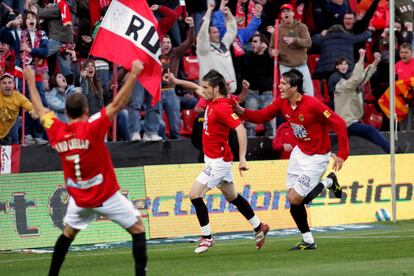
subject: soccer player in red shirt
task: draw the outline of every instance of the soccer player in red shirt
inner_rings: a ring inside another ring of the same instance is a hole
[[[176,84],[193,90],[208,101],[204,117],[202,140],[205,164],[205,168],[199,175],[194,182],[189,195],[190,200],[195,208],[197,217],[201,228],[202,236],[198,246],[194,251],[197,255],[206,252],[210,247],[214,246],[215,242],[211,234],[211,227],[209,221],[208,209],[203,199],[205,193],[212,189],[217,187],[228,201],[236,206],[239,211],[249,222],[255,230],[256,249],[260,249],[264,244],[266,235],[269,230],[269,225],[260,222],[247,200],[235,191],[231,169],[233,157],[228,141],[230,129],[236,130],[239,146],[239,170],[242,177],[242,171],[247,170],[246,161],[247,139],[246,130],[236,114],[233,112],[232,107],[237,101],[228,97],[228,89],[225,79],[221,74],[214,70],[210,70],[202,79],[202,87],[190,82],[176,79],[171,73],[163,76],[164,80],[172,81]]]
[[[303,81],[303,75],[296,68],[282,74],[279,86],[282,95],[271,104],[262,110],[252,111],[235,105],[234,110],[245,119],[254,123],[261,123],[268,121],[281,114],[290,125],[299,143],[294,147],[289,160],[287,178],[288,200],[290,204],[290,213],[302,234],[303,240],[292,250],[317,249],[308,225],[305,205],[313,199],[325,188],[332,189],[337,198],[342,197],[342,190],[338,183],[335,173],[331,172],[326,179],[320,180],[328,166],[331,156],[331,146],[329,132],[331,128],[338,135],[338,154],[333,156],[333,168],[336,172],[341,169],[344,161],[349,156],[349,146],[346,123],[338,115],[316,98],[305,95],[302,89]]]
[[[145,275],[147,259],[146,250],[145,228],[138,210],[134,208],[132,202],[125,198],[120,192],[109,152],[104,142],[104,138],[115,116],[128,102],[137,78],[143,69],[143,64],[139,61],[134,61],[126,83],[108,106],[102,108],[100,112],[88,117],[88,106],[86,97],[80,93],[71,94],[66,100],[65,111],[69,119],[68,123],[61,122],[53,112],[43,106],[35,84],[34,71],[28,66],[24,71],[24,75],[28,83],[33,106],[47,132],[51,146],[57,151],[61,160],[66,186],[70,196],[66,214],[64,220],[65,224],[63,232],[55,244],[49,275],[58,275],[61,266],[71,243],[79,231],[86,228],[95,218],[97,214],[103,215],[123,227],[131,234],[133,241],[133,254],[135,261],[135,267],[136,275]]]

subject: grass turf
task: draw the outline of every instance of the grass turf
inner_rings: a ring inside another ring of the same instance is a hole
[[[149,260],[148,265],[148,275],[364,275],[413,275],[414,267],[414,220],[392,223],[385,223],[385,227],[378,230],[319,233],[314,234],[318,246],[318,250],[300,251],[287,251],[301,239],[298,235],[283,237],[269,237],[264,247],[259,251],[255,250],[254,240],[239,240],[219,241],[207,253],[196,256],[193,252],[196,243],[181,243],[162,245],[150,245],[148,249]],[[60,275],[133,275],[133,261],[130,248],[113,249],[76,252],[70,252],[67,256]],[[47,275],[51,254],[6,253],[2,252],[0,256],[0,275]]]

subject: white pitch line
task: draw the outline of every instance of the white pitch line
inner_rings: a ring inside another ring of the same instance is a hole
[[[414,238],[414,235],[393,235],[396,233],[401,233],[414,232],[414,229],[407,229],[405,230],[400,230],[392,231],[394,230],[376,231],[374,229],[375,236],[369,235],[374,233],[368,233],[350,234],[349,232],[343,235],[318,235],[316,239],[368,239],[366,238],[375,239],[402,238],[403,239]],[[130,249],[126,250],[128,251],[122,252],[122,251],[102,253],[90,253],[90,251],[83,251],[71,252],[70,258],[85,257],[83,253],[87,253],[88,256],[98,256],[126,254],[131,254]],[[46,257],[17,259],[5,260],[0,260],[1,264],[5,263],[6,264],[23,262],[32,261],[51,259],[51,254],[47,252],[50,256]],[[277,237],[283,238],[285,240],[296,240],[297,237],[271,236],[269,236],[270,238]],[[155,246],[150,249],[153,250],[162,251],[171,250],[168,248],[156,248],[159,246]],[[181,247],[186,247],[190,248],[189,243],[183,243],[177,245],[185,245]],[[394,234],[391,236],[385,235],[383,236],[376,234]],[[221,246],[227,246],[224,242]],[[226,239],[222,241],[227,241]]]

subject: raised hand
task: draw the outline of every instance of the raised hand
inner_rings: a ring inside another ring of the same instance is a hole
[[[132,63],[131,70],[130,72],[132,76],[136,78],[142,71],[144,68],[144,64],[139,60],[134,60]]]

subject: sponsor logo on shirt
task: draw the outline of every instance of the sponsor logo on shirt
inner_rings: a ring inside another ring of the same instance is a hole
[[[298,139],[305,140],[310,140],[310,138],[308,136],[307,130],[305,129],[303,125],[292,123],[291,122],[291,126],[294,134]]]
[[[326,118],[329,118],[331,115],[331,113],[327,110],[326,109],[323,113]]]
[[[235,120],[237,120],[239,117],[234,113],[230,115],[232,116],[231,117]]]

